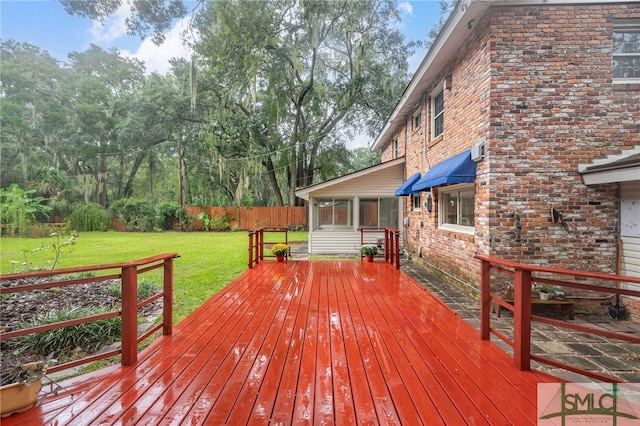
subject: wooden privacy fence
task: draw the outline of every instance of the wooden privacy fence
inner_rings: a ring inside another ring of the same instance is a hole
[[[288,228],[307,227],[307,207],[302,206],[292,207],[217,207],[211,206],[202,208],[194,206],[185,206],[186,212],[191,216],[196,217],[204,211],[210,217],[216,217],[218,218],[226,216],[230,219],[230,229],[250,230],[261,228],[279,228],[286,227]],[[199,220],[194,223],[193,230],[201,230],[203,227],[202,221]]]

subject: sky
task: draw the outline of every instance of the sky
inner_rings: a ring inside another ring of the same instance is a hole
[[[103,24],[84,18],[67,14],[62,5],[54,0],[0,0],[0,39],[5,40],[12,39],[19,42],[28,42],[46,51],[55,58],[63,62],[68,61],[68,54],[72,52],[84,52],[92,43],[106,50],[116,48],[125,56],[134,58],[144,61],[148,73],[155,71],[163,74],[169,71],[169,59],[176,57],[190,58],[190,53],[182,45],[180,34],[188,28],[190,15],[176,22],[166,34],[166,41],[158,47],[150,39],[142,40],[138,37],[127,37],[124,21],[128,13],[127,8],[122,8]],[[407,40],[426,40],[429,32],[439,17],[439,3],[435,0],[420,0],[416,1],[398,1],[397,5],[401,15],[401,21],[397,25]],[[416,52],[409,60],[409,71],[414,73],[425,53],[423,49]],[[369,141],[360,140],[353,142],[352,146],[365,146]],[[196,3],[190,3],[187,8],[191,10]]]

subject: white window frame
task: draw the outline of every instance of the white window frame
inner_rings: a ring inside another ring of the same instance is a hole
[[[362,216],[362,202],[376,202],[377,206],[377,215],[375,227],[377,229],[383,229],[386,227],[380,225],[382,213],[382,200],[386,200],[391,204],[395,204],[395,210],[398,212],[402,210],[399,207],[397,197],[361,197],[357,199],[358,207],[358,221],[360,228],[370,228],[373,226],[369,224],[361,224]],[[393,228],[398,228],[400,224],[398,222],[398,214],[395,219],[391,219],[395,222],[389,226]]]
[[[640,20],[621,20],[614,23],[612,49],[613,58],[612,69],[613,83],[629,84],[630,83],[640,83]],[[615,52],[616,40],[615,33],[624,33],[628,34],[633,33],[637,34],[638,38],[636,44],[637,51],[625,52]],[[634,59],[639,69],[637,76],[627,77],[616,76],[616,67],[615,69],[616,60],[624,60],[629,58]]]
[[[412,119],[412,130],[414,131],[418,129],[421,126],[422,122],[422,109],[420,108],[413,114]]]
[[[413,194],[411,195],[412,203],[412,211],[420,211],[422,207],[421,202],[421,193],[417,193],[419,194]]]
[[[314,231],[349,231],[354,229],[354,207],[355,203],[353,198],[343,197],[319,197],[314,199],[313,211]],[[332,224],[325,224],[321,225],[319,222],[319,203],[323,203],[327,202],[332,204]],[[335,212],[335,206],[337,202],[347,202],[347,225],[335,224],[336,215]]]
[[[457,224],[444,223],[443,219],[445,218],[446,212],[446,205],[444,201],[445,195],[457,194],[457,218],[460,218],[461,210],[460,193],[465,191],[474,190],[474,201],[475,199],[475,184],[457,184],[459,185],[454,185],[438,188],[438,228],[444,230],[471,235],[475,234],[475,226],[468,226]],[[475,208],[474,210],[474,223],[475,221]]]
[[[393,138],[392,144],[392,148],[393,152],[392,151],[393,159],[394,159],[398,158],[399,152],[398,142],[398,138],[397,136]]]
[[[444,102],[445,82],[443,81],[430,93],[431,101],[431,139],[435,139],[444,133],[444,119],[445,109]],[[438,95],[442,95],[442,109],[436,116],[436,99]],[[442,117],[443,122],[442,129],[441,133],[436,133],[436,119]]]

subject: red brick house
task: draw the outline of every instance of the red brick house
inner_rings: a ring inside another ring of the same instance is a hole
[[[374,144],[374,149],[382,150],[382,162],[404,157],[406,185],[399,189],[404,197],[404,246],[430,266],[463,283],[478,285],[479,263],[473,258],[477,252],[530,264],[615,273],[621,256],[623,274],[640,276],[640,2],[611,1],[463,1],[459,2],[420,66]]]

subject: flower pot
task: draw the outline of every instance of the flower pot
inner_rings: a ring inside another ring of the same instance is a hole
[[[545,292],[540,292],[539,294],[540,300],[549,300],[551,295],[551,293]]]
[[[32,407],[38,399],[41,386],[41,379],[35,379],[28,385],[17,383],[7,385],[0,387],[0,417],[4,418],[14,413],[20,413],[25,411]]]
[[[277,262],[284,262],[284,260],[285,256],[283,255],[277,255],[276,258]]]
[[[366,258],[367,262],[373,262],[374,256],[375,255],[366,255]]]

